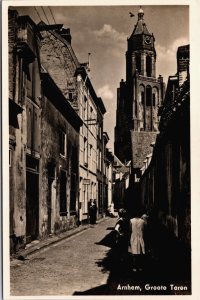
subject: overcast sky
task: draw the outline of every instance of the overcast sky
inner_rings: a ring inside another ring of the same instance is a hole
[[[104,131],[107,131],[110,138],[108,146],[113,149],[114,135],[114,129],[116,117],[116,94],[117,88],[121,79],[125,79],[125,54],[127,47],[127,39],[131,34],[136,23],[139,6],[100,6],[96,7],[88,6],[78,6],[74,7],[70,6],[60,7],[50,6],[57,24],[58,23],[64,24],[65,27],[71,29],[72,41],[72,46],[80,62],[86,62],[89,51],[91,54],[91,80],[98,96],[102,97],[107,110],[105,117],[105,122]],[[154,34],[156,43],[157,60],[156,69],[156,75],[162,74],[166,83],[169,76],[176,74],[176,55],[177,47],[189,43],[189,6],[161,6],[143,6],[145,21],[150,32]],[[37,23],[41,20],[33,7],[16,7],[20,14],[28,14]],[[48,7],[44,7],[46,15],[50,22],[54,23],[52,16]],[[42,20],[47,23],[46,18],[41,7],[36,8]],[[129,12],[133,12],[135,17],[129,18]]]

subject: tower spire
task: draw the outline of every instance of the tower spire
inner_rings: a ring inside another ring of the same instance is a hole
[[[138,12],[138,19],[133,31],[132,36],[134,35],[143,34],[150,34],[150,33],[147,28],[146,24],[144,20],[144,12],[141,6],[140,7],[140,8]]]
[[[143,20],[144,15],[144,11],[143,10],[141,5],[138,13],[138,20],[142,20],[141,19]]]

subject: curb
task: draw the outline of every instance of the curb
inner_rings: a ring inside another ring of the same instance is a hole
[[[13,259],[16,260],[24,261],[35,254],[49,247],[50,246],[60,242],[75,235],[91,228],[93,228],[94,227],[90,225],[92,224],[88,224],[86,225],[81,225],[81,226],[74,229],[69,230],[64,233],[61,233],[62,236],[54,235],[51,241],[51,238],[48,240],[39,241],[38,244],[31,246],[30,248],[21,250],[13,256]],[[97,220],[97,227],[98,225],[98,224],[103,222],[109,219],[109,217],[104,217],[104,218]]]

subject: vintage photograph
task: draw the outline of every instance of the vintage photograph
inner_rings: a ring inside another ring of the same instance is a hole
[[[10,276],[9,290],[10,296],[77,296],[98,295],[102,296],[127,295],[192,295],[191,266],[191,183],[190,110],[190,62],[189,5],[90,5],[62,6],[58,5],[28,6],[23,3],[7,7],[9,127],[9,197],[9,267]]]

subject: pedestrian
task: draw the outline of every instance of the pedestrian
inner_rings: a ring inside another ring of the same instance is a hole
[[[96,201],[91,199],[89,205],[89,212],[90,224],[96,224],[96,222],[97,208]]]
[[[130,241],[130,251],[132,255],[133,259],[133,271],[142,271],[144,262],[145,249],[145,245],[144,236],[145,227],[147,223],[148,216],[145,214],[140,217],[137,215],[133,218],[130,221],[130,228],[131,232]]]
[[[120,258],[120,261],[124,261],[124,260],[128,253],[127,248],[128,250],[128,245],[129,227],[129,222],[127,218],[126,211],[126,210],[122,208],[122,209],[119,210],[119,218],[115,226],[116,238],[117,251]]]
[[[108,216],[111,216],[109,217],[114,218],[115,217],[114,212],[114,205],[112,202],[110,206],[109,204],[108,211]]]

